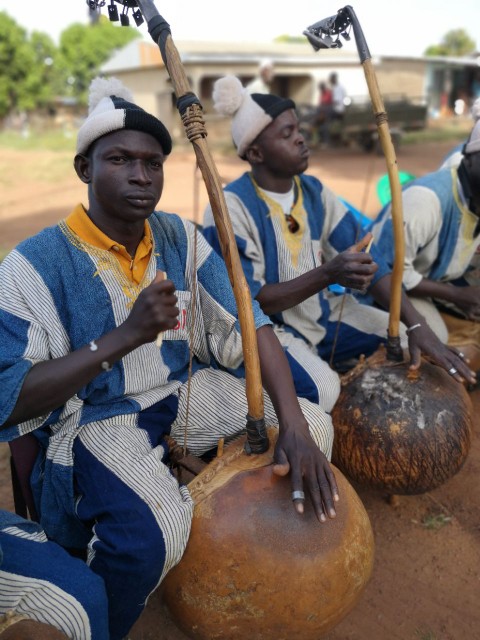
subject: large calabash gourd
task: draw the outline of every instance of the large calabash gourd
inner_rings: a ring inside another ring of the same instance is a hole
[[[470,447],[472,427],[472,405],[465,387],[453,380],[446,371],[425,361],[417,373],[409,372],[409,362],[393,363],[385,359],[385,349],[380,349],[343,377],[341,394],[332,413],[335,432],[332,461],[351,479],[363,485],[384,490],[392,494],[419,494],[436,488],[456,474],[464,464]]]
[[[176,624],[191,638],[202,640],[316,640],[335,626],[354,606],[365,588],[372,571],[374,543],[369,518],[359,498],[342,473],[334,469],[340,495],[336,518],[320,524],[307,497],[304,515],[297,515],[292,505],[290,478],[274,476],[272,469],[272,452],[277,432],[273,428],[269,434],[272,443],[269,452],[259,455],[245,456],[242,441],[227,448],[223,457],[214,461],[188,485],[195,503],[191,534],[183,559],[167,576],[163,584],[163,598]]]

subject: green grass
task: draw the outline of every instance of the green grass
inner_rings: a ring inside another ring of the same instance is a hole
[[[10,131],[0,132],[0,186],[7,186],[23,182],[27,185],[35,181],[51,183],[61,180],[66,173],[71,170],[75,149],[75,139],[67,138],[60,132],[49,131],[45,132],[32,133],[29,137],[25,138],[18,133]],[[8,155],[8,151],[12,150],[13,154]]]
[[[10,130],[0,131],[0,148],[5,148],[17,150],[35,150],[66,151],[74,153],[76,132],[68,136],[61,130],[47,129],[49,130],[32,129],[28,137],[24,137],[18,132]],[[471,128],[471,120],[457,120],[453,119],[446,122],[438,122],[432,121],[426,129],[418,131],[405,132],[402,137],[402,144],[414,144],[428,142],[462,141],[466,138]],[[209,141],[218,151],[228,154],[232,152],[232,145],[229,137],[224,140],[219,136],[214,135],[214,126],[212,125],[212,135]],[[181,147],[185,141],[183,137],[175,143]]]
[[[68,136],[63,133],[63,131],[51,130],[42,131],[38,130],[31,130],[28,137],[24,137],[18,132],[10,130],[0,131],[0,148],[24,151],[22,150],[61,151],[66,151],[74,153],[75,145],[75,135]]]
[[[442,528],[451,522],[452,518],[448,516],[443,513],[430,513],[425,516],[422,520],[422,524],[424,528],[431,530],[438,530]]]

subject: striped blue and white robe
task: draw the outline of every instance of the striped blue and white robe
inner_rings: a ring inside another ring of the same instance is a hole
[[[179,486],[165,464],[166,448],[163,437],[168,431],[182,445],[188,409],[187,447],[199,455],[244,429],[247,410],[244,382],[223,370],[240,366],[243,356],[236,306],[224,263],[192,225],[172,214],[156,213],[149,218],[154,247],[143,281],[137,286],[125,277],[114,254],[86,244],[62,222],[21,243],[0,265],[0,425],[9,417],[16,403],[25,376],[35,363],[63,356],[99,338],[125,321],[139,292],[151,283],[159,269],[175,284],[180,314],[176,329],[164,332],[160,349],[154,342],[136,348],[77,392],[65,405],[48,414],[0,431],[2,441],[33,431],[46,446],[46,458],[39,461],[33,482],[41,523],[48,536],[65,546],[88,546],[88,563],[104,578],[109,599],[111,639],[122,638],[137,619],[149,594],[180,559],[188,539],[193,506],[187,487]],[[301,400],[300,404],[316,442],[329,457],[333,430],[330,417],[315,405]],[[189,396],[187,390],[192,296],[195,304],[192,375]],[[265,417],[267,425],[278,424],[272,404],[265,395]],[[253,302],[256,329],[271,322]],[[195,234],[197,238],[196,269],[194,263]],[[196,272],[196,293],[192,283]]]
[[[291,212],[300,227],[295,233],[289,232],[285,214],[281,207],[259,188],[250,173],[246,172],[239,178],[225,187],[225,196],[245,274],[254,299],[264,285],[287,282],[318,267],[358,241],[362,235],[357,219],[338,197],[312,175],[300,175],[295,178],[298,196]],[[340,362],[365,353],[370,354],[387,337],[388,315],[382,310],[359,304],[354,296],[347,292],[345,299],[329,291],[322,290],[297,305],[271,316],[275,331],[289,359],[298,394],[317,402],[329,410],[337,396],[338,377],[327,364],[332,352],[338,319],[342,317],[333,361]],[[204,217],[204,234],[212,246],[219,252],[218,236],[214,223],[211,209],[208,205]],[[390,272],[378,253],[373,249],[372,254],[379,267],[373,282]]]

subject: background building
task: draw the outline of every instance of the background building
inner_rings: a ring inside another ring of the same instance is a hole
[[[235,74],[245,84],[257,75],[259,63],[266,57],[273,61],[276,70],[271,92],[292,98],[298,105],[316,105],[318,100],[318,84],[334,71],[353,102],[367,102],[369,98],[363,70],[355,47],[315,51],[307,41],[303,44],[281,43],[260,44],[242,43],[175,42],[194,93],[200,98],[207,121],[222,127],[221,120],[213,111],[211,102],[212,86],[216,79],[227,74]],[[373,61],[381,93],[384,98],[405,98],[411,101],[428,105],[430,115],[434,116],[454,108],[455,100],[462,96],[467,107],[474,98],[474,81],[480,70],[480,58],[414,57],[376,56]],[[162,117],[175,136],[181,135],[182,127],[176,109],[172,86],[157,46],[149,42],[135,40],[112,57],[102,68],[104,75],[115,75],[130,88],[136,101],[145,109]]]

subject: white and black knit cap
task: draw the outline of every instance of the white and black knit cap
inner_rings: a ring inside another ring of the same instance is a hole
[[[133,97],[129,90],[116,78],[104,78],[98,77],[92,80],[89,90],[89,114],[78,131],[76,152],[80,154],[86,153],[92,143],[102,136],[121,129],[142,131],[151,135],[159,141],[165,155],[170,154],[172,147],[172,141],[169,133],[161,121],[133,103]]]
[[[463,152],[464,155],[475,153],[480,151],[480,98],[473,103],[471,110],[471,115],[475,122],[475,124],[471,132],[468,140],[464,147]]]
[[[215,110],[223,115],[232,117],[231,130],[233,140],[239,156],[244,157],[245,152],[249,146],[268,125],[272,123],[275,118],[288,109],[295,109],[295,103],[290,99],[286,99],[270,94],[249,93],[236,76],[230,75],[219,79],[214,84],[212,97]]]

